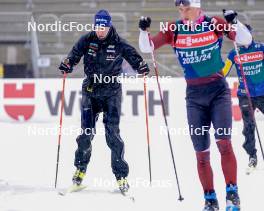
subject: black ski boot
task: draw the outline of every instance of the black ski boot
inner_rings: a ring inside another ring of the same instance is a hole
[[[117,180],[118,186],[122,194],[124,194],[128,193],[129,189],[129,185],[126,178],[122,177],[121,178],[117,178]]]
[[[85,171],[79,169],[78,168],[74,174],[73,179],[72,177],[73,184],[80,186],[82,182],[84,177],[85,177]]]
[[[249,158],[249,165],[248,163],[249,168],[256,168],[258,162],[257,157],[257,156],[255,153],[253,156],[252,154]]]
[[[227,184],[226,191],[226,211],[240,211],[240,199],[238,193],[238,187],[235,185],[229,184],[228,186]]]
[[[216,197],[216,193],[213,191],[208,191],[210,192],[205,192],[204,199],[205,197],[205,205],[203,211],[219,211],[219,206],[218,201]]]

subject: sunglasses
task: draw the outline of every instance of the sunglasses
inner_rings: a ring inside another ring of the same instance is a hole
[[[175,6],[177,7],[181,5],[186,6],[190,6],[190,1],[188,0],[175,0]]]

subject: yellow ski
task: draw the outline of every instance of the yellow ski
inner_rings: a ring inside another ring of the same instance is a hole
[[[75,184],[71,186],[65,191],[61,191],[57,194],[64,196],[69,193],[78,192],[85,189],[87,186],[81,185],[77,185]]]

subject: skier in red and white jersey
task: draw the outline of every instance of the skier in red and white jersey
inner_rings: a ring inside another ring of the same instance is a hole
[[[213,174],[210,162],[210,136],[209,131],[212,123],[214,128],[216,141],[221,157],[222,168],[226,184],[226,210],[231,211],[235,211],[240,210],[240,199],[238,194],[237,177],[237,163],[231,142],[232,120],[231,97],[230,90],[222,72],[225,64],[221,56],[221,52],[223,37],[225,34],[230,40],[235,41],[241,45],[249,45],[252,41],[252,36],[248,30],[237,18],[237,13],[231,10],[223,11],[226,20],[216,16],[208,17],[201,9],[201,4],[200,0],[176,0],[175,4],[181,16],[180,20],[169,23],[168,30],[159,32],[156,36],[149,38],[149,30],[151,23],[151,17],[142,17],[139,22],[140,33],[139,40],[139,46],[142,52],[147,53],[151,53],[155,50],[165,45],[171,45],[184,71],[184,75],[187,83],[186,98],[188,122],[192,141],[196,153],[199,178],[203,188],[205,201],[204,211],[212,211],[219,210],[219,206],[215,190],[213,178]]]

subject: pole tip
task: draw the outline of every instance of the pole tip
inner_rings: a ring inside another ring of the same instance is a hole
[[[180,195],[178,200],[181,202],[185,199]]]

